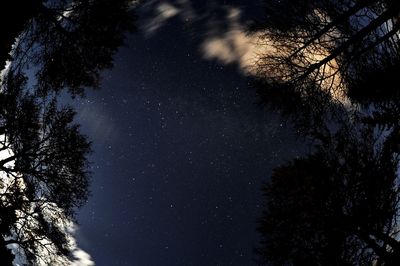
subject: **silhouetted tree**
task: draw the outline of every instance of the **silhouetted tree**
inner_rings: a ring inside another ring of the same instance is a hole
[[[299,99],[296,104],[300,109],[304,104],[316,109],[316,114],[326,112],[332,104],[345,105],[346,109],[350,104],[357,103],[357,98],[349,97],[354,95],[351,91],[362,75],[388,66],[400,61],[400,48],[399,37],[400,23],[399,19],[400,9],[399,1],[391,0],[311,0],[305,1],[291,0],[267,1],[267,17],[264,23],[257,28],[263,31],[262,38],[270,49],[262,56],[258,63],[259,75],[263,82],[260,88],[260,92],[268,102],[268,96],[279,94],[282,87],[292,91]],[[370,86],[372,90],[383,92],[382,86],[374,87]],[[393,79],[398,83],[398,75],[394,75]]]
[[[112,66],[112,56],[123,42],[125,32],[133,29],[133,21],[134,17],[132,8],[135,1],[125,0],[99,0],[95,1],[85,0],[77,0],[69,1],[65,0],[47,1],[36,0],[26,15],[17,16],[18,25],[22,24],[26,27],[17,27],[21,30],[11,29],[5,32],[14,37],[15,47],[5,52],[10,53],[13,63],[11,68],[15,71],[21,71],[32,65],[30,76],[34,71],[39,85],[35,88],[43,94],[67,88],[73,95],[82,94],[85,87],[97,87],[99,82],[99,71]],[[11,47],[6,45],[6,49]]]
[[[267,20],[259,29],[264,30],[263,39],[271,48],[258,63],[260,80],[259,92],[269,105],[294,118],[310,139],[319,143],[310,156],[299,159],[275,169],[271,181],[265,186],[266,204],[264,215],[258,226],[263,238],[259,252],[262,263],[269,265],[400,265],[400,247],[398,231],[398,220],[399,186],[397,172],[399,164],[400,140],[400,96],[398,92],[400,56],[400,2],[391,0],[306,0],[267,1]]]
[[[10,59],[10,55],[12,45],[17,37],[22,31],[31,18],[38,12],[39,7],[42,3],[42,0],[32,0],[28,1],[18,0],[12,1],[4,1],[0,14],[0,69],[4,68],[6,60]]]
[[[56,0],[52,1],[40,0],[33,0],[26,3],[19,1],[4,5],[1,12],[17,14],[10,20],[4,21],[5,16],[1,17],[3,30],[0,39],[0,60],[2,72],[0,79],[0,248],[1,264],[10,265],[15,256],[10,249],[22,251],[22,255],[29,264],[62,265],[69,265],[72,259],[71,250],[73,243],[70,234],[75,209],[85,203],[88,192],[87,154],[91,150],[85,137],[79,133],[79,127],[73,124],[74,111],[70,108],[60,108],[56,99],[58,92],[67,88],[72,96],[82,95],[85,87],[98,87],[100,71],[112,66],[112,56],[122,44],[126,31],[132,30],[134,17],[132,8],[136,1],[126,0]],[[11,64],[3,70],[5,60],[10,60]]]
[[[266,199],[265,213],[259,223],[259,230],[263,236],[262,244],[258,251],[263,264],[272,265],[400,265],[400,243],[398,239],[398,228],[399,202],[397,169],[400,157],[392,148],[392,143],[388,142],[369,127],[355,128],[345,127],[334,134],[321,134],[320,143],[313,154],[305,158],[298,159],[274,170],[271,180],[264,188]]]
[[[0,161],[0,215],[1,241],[4,245],[0,249],[5,250],[5,245],[13,244],[22,248],[28,262],[35,265],[41,262],[49,263],[49,261],[69,257],[68,223],[73,219],[74,210],[86,201],[88,190],[88,163],[86,158],[90,149],[89,144],[84,136],[79,133],[79,127],[73,123],[74,112],[69,108],[57,109],[56,99],[41,99],[23,91],[26,82],[25,78],[10,72],[5,83],[7,89],[0,96],[0,121],[1,135],[0,150],[2,154]]]

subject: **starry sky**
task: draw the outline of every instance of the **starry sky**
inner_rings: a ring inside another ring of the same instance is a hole
[[[82,126],[82,130],[93,143],[91,196],[87,204],[79,211],[77,236],[80,246],[89,253],[97,265],[255,265],[253,250],[258,241],[256,222],[262,211],[262,184],[267,181],[274,167],[302,153],[303,146],[288,122],[263,107],[251,83],[251,78],[245,75],[236,62],[227,63],[205,57],[200,45],[210,31],[210,22],[219,22],[218,27],[223,31],[228,10],[233,7],[241,12],[241,21],[262,15],[260,1],[191,1],[189,10],[185,1],[150,1],[138,10],[138,31],[127,36],[125,46],[120,48],[114,59],[115,67],[102,73],[102,84],[100,90],[88,91],[86,98],[73,100],[77,111],[77,120]],[[169,8],[160,13],[160,3]]]

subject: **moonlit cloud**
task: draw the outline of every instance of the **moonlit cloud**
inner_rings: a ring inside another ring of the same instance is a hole
[[[272,47],[260,44],[260,33],[249,33],[246,29],[244,25],[240,23],[241,10],[230,6],[227,10],[227,15],[225,19],[225,23],[228,29],[226,30],[211,28],[206,34],[206,36],[201,45],[201,50],[204,58],[208,60],[216,60],[222,64],[236,64],[241,72],[248,75],[257,75],[256,64],[260,57],[260,56],[272,51]]]
[[[155,6],[155,14],[152,19],[149,20],[143,25],[144,31],[147,36],[151,36],[155,34],[169,19],[175,16],[179,13],[181,12],[181,10],[170,3],[166,2],[162,2]]]
[[[148,1],[144,6],[144,8],[150,10],[151,13],[150,18],[145,21],[141,27],[146,37],[150,37],[157,33],[169,20],[175,17],[179,17],[181,21],[186,22],[195,20],[199,18],[198,14],[194,11],[189,0],[180,0],[172,1],[164,0],[160,1],[156,0]]]
[[[77,225],[71,222],[68,224],[68,228],[66,228],[67,232],[68,232],[69,238],[70,247],[72,251],[72,257],[71,261],[70,266],[93,266],[96,264],[95,263],[90,255],[90,254],[83,250],[79,247],[75,238],[75,237],[78,233],[78,229]]]
[[[272,55],[277,55],[283,51],[277,51],[276,44],[274,46],[272,41],[265,37],[261,31],[249,32],[243,23],[241,23],[241,10],[233,7],[228,7],[224,25],[227,25],[227,30],[219,30],[212,27],[206,35],[201,46],[202,53],[204,58],[210,60],[215,60],[224,65],[235,64],[244,75],[255,76],[259,78],[276,78],[284,73],[288,77],[292,76],[291,70],[283,67],[278,69],[273,69],[266,67],[260,67],[263,65],[268,65],[268,57]],[[329,92],[333,100],[340,102],[348,106],[349,101],[345,93],[345,89],[342,84],[341,75],[337,71],[339,67],[335,60],[332,60],[325,65],[322,78],[321,89]],[[325,48],[313,45],[313,49],[305,50],[305,57],[310,60],[309,65],[316,63],[328,56],[328,52]]]
[[[44,209],[44,216],[47,220],[51,220],[55,226],[65,233],[68,243],[68,248],[71,252],[71,257],[59,256],[57,254],[57,250],[53,243],[46,237],[36,241],[38,241],[41,245],[36,245],[36,250],[39,260],[37,264],[39,266],[56,265],[65,266],[69,265],[74,266],[94,266],[95,264],[90,255],[79,247],[75,238],[76,234],[76,225],[69,219],[63,215],[63,211],[53,203],[44,203],[42,208]],[[34,218],[28,217],[21,212],[17,212],[18,219],[16,224],[19,234],[23,236],[28,235],[28,240],[32,233],[34,233],[40,225]],[[27,261],[25,255],[24,250],[14,243],[8,246],[13,252],[15,256],[13,264],[17,266],[26,265]]]
[[[57,253],[55,248],[47,238],[43,238],[42,240],[38,240],[41,244],[46,246],[46,248],[42,248],[42,246],[37,246],[37,255],[39,255],[40,261],[38,262],[38,266],[56,265],[85,266],[94,266],[95,263],[89,254],[80,248],[79,248],[75,238],[76,234],[76,225],[67,218],[61,219],[57,219],[57,223],[55,225],[64,231],[68,240],[68,248],[71,252],[71,255],[68,259],[68,257],[53,255]],[[27,261],[23,250],[17,244],[12,244],[8,246],[13,252],[15,256],[13,263],[15,266],[26,265]],[[24,225],[25,230],[30,234],[30,229],[34,229],[38,226],[36,221],[32,219],[27,219],[25,217],[21,218],[21,222],[28,221],[28,225]],[[49,216],[58,215],[61,210],[53,204],[52,212],[47,213]]]
[[[11,65],[11,61],[9,60],[7,60],[3,69],[0,70],[0,81],[2,85],[3,81],[7,74],[9,70]],[[1,85],[0,89],[0,93],[3,89],[3,88]]]
[[[92,259],[90,255],[86,252],[81,249],[77,249],[73,251],[73,256],[75,259],[71,265],[72,266],[94,266],[95,264]]]
[[[74,237],[71,236],[75,236],[78,234],[78,228],[76,224],[71,223],[70,226],[69,231],[70,239],[69,239],[72,249],[72,257],[73,257],[72,261],[71,266],[94,266],[95,264],[90,254],[80,248],[79,247]]]
[[[204,32],[199,33],[203,38],[199,45],[199,50],[203,58],[207,60],[215,60],[224,65],[231,64],[236,64],[241,72],[246,75],[256,75],[256,70],[255,65],[260,56],[272,51],[272,47],[262,44],[259,40],[260,33],[249,33],[241,21],[241,9],[230,6],[224,6],[227,15],[222,18],[213,17],[210,10],[200,13],[193,9],[190,0],[165,1],[151,1],[145,6],[152,12],[151,18],[145,22],[143,28],[145,35],[150,36],[156,34],[171,18],[178,17],[182,23],[199,22],[206,25]],[[223,25],[220,29],[218,25]]]
[[[256,71],[254,66],[261,55],[266,53],[266,50],[271,50],[271,48],[261,44],[259,40],[259,33],[248,33],[245,26],[240,22],[241,16],[241,10],[235,7],[225,6],[227,15],[223,18],[212,17],[211,13],[208,9],[203,13],[196,12],[191,5],[191,1],[187,0],[165,1],[150,1],[145,7],[151,10],[151,18],[144,23],[143,28],[145,35],[150,36],[156,34],[171,18],[178,17],[182,23],[199,22],[206,25],[205,32],[198,33],[204,37],[200,44],[199,49],[204,59],[209,60],[215,60],[224,65],[231,64],[236,64],[242,73],[248,75],[255,75]],[[218,25],[225,25],[219,29]]]
[[[214,60],[223,65],[235,65],[242,74],[248,76],[255,76],[259,78],[279,78],[283,74],[290,77],[294,73],[284,73],[290,70],[283,67],[278,69],[265,67],[260,67],[260,62],[265,63],[269,56],[277,54],[283,51],[278,51],[275,45],[266,37],[265,32],[259,31],[250,32],[247,28],[247,22],[243,21],[241,9],[235,6],[225,5],[218,8],[225,11],[226,16],[218,17],[214,16],[212,10],[204,9],[206,10],[201,12],[193,9],[190,0],[165,0],[161,1],[150,1],[147,6],[152,14],[151,19],[146,22],[144,26],[144,31],[147,36],[155,35],[169,20],[175,17],[179,18],[182,23],[196,22],[202,25],[199,35],[203,37],[199,44],[199,50],[202,57],[206,60]],[[327,78],[322,77],[321,88],[329,92],[333,100],[349,105],[349,101],[345,94],[345,89],[342,85],[340,73],[336,73],[338,66],[336,60],[332,60],[325,65],[323,73]],[[321,56],[327,53],[326,49],[322,47],[313,47],[314,50],[305,50],[306,58],[312,59],[316,61],[321,60]]]

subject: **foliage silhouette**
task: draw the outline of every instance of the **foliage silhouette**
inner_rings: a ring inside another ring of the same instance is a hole
[[[264,188],[266,199],[265,213],[259,223],[259,230],[264,238],[258,251],[262,262],[268,265],[398,265],[400,261],[400,244],[398,237],[397,225],[399,202],[398,188],[396,183],[399,158],[398,154],[394,154],[390,144],[385,141],[381,143],[374,135],[374,130],[368,127],[354,129],[344,128],[332,135],[329,134],[320,139],[320,144],[312,155],[294,161],[275,169],[270,182]]]
[[[50,92],[57,92],[62,89],[67,89],[74,95],[83,94],[85,87],[97,87],[99,83],[99,74],[101,70],[112,67],[112,56],[116,51],[118,47],[122,45],[125,33],[134,29],[132,5],[133,1],[123,0],[100,0],[96,1],[82,0],[67,1],[60,0],[58,1],[35,1],[34,10],[16,22],[28,21],[22,31],[10,30],[8,36],[18,37],[12,50],[8,50],[13,61],[12,70],[20,72],[28,67],[33,66],[29,71],[35,72],[38,84],[37,89],[40,93],[45,95]]]
[[[76,209],[86,202],[88,195],[89,176],[87,157],[90,151],[90,143],[79,131],[79,126],[73,123],[75,112],[69,107],[61,107],[57,100],[60,90],[68,90],[71,96],[82,96],[86,87],[96,88],[99,84],[101,70],[112,67],[112,56],[123,43],[124,34],[134,28],[133,1],[123,0],[71,0],[62,0],[52,1],[36,0],[30,2],[13,20],[12,26],[6,28],[0,39],[0,61],[2,68],[0,79],[0,251],[2,265],[11,265],[16,253],[30,265],[70,265],[74,258],[72,252],[76,246],[71,234]],[[18,1],[5,6],[3,10],[10,12],[21,9]],[[6,60],[10,60],[10,64],[4,67]]]
[[[260,79],[257,85],[260,94],[265,103],[295,121],[300,132],[318,144],[310,155],[275,169],[270,182],[265,185],[266,204],[264,214],[258,226],[263,239],[258,252],[260,263],[270,265],[400,265],[400,244],[398,240],[398,218],[399,186],[397,172],[399,164],[400,144],[400,101],[398,88],[399,80],[400,53],[399,22],[400,2],[391,0],[361,0],[357,1],[337,0],[305,1],[286,0],[282,1],[268,1],[266,22],[255,27],[264,32],[263,39],[271,48],[257,63]]]
[[[0,69],[4,69],[6,60],[11,59],[9,54],[11,50],[12,45],[17,37],[21,32],[29,21],[37,12],[42,0],[32,0],[30,1],[12,1],[8,1],[2,4],[2,8],[0,18],[0,33],[1,31],[0,40]],[[25,8],[20,8],[22,4]],[[13,14],[12,18],[9,14]]]
[[[7,90],[1,94],[1,108],[0,112],[2,133],[3,138],[0,147],[1,151],[9,151],[8,156],[3,156],[0,161],[1,179],[1,206],[2,214],[0,222],[0,226],[6,245],[14,244],[22,248],[29,263],[36,264],[49,261],[52,257],[58,253],[67,258],[69,244],[65,228],[73,217],[75,208],[81,206],[86,200],[88,193],[88,163],[86,158],[90,150],[90,146],[85,137],[79,133],[79,127],[73,123],[74,112],[69,108],[57,109],[57,103],[55,99],[43,99],[39,101],[37,97],[23,92],[25,79],[10,72],[5,83]],[[49,252],[43,255],[44,248]],[[41,256],[50,256],[46,259]]]
[[[291,90],[307,104],[313,108],[317,108],[316,117],[320,112],[331,113],[336,110],[335,105],[339,105],[345,108],[359,103],[352,90],[354,86],[365,73],[369,73],[379,69],[386,69],[387,66],[400,60],[400,45],[399,41],[400,23],[399,19],[400,5],[398,1],[386,0],[361,0],[357,1],[339,0],[310,0],[306,1],[290,0],[283,1],[267,1],[267,18],[265,23],[261,23],[255,27],[263,32],[261,39],[270,47],[272,52],[263,54],[256,67],[262,80],[259,90],[266,100],[283,86]],[[376,92],[380,89],[370,86]],[[281,14],[285,9],[285,15]]]

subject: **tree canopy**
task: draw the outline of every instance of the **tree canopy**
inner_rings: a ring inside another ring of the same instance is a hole
[[[101,70],[112,67],[112,57],[122,43],[126,32],[133,29],[133,1],[121,0],[111,1],[105,0],[93,1],[83,0],[63,1],[46,1],[39,0],[30,2],[22,12],[16,12],[13,23],[1,23],[8,26],[0,36],[0,61],[2,69],[0,79],[0,255],[2,265],[12,265],[16,256],[31,265],[70,265],[74,260],[73,250],[76,246],[75,240],[70,236],[74,226],[75,211],[86,202],[89,192],[90,175],[88,157],[91,150],[90,143],[74,122],[75,113],[71,107],[63,106],[57,99],[60,91],[67,90],[72,96],[83,95],[85,88],[99,86]],[[13,12],[21,9],[18,1],[3,8],[2,12]],[[7,59],[10,63],[5,65]]]
[[[263,32],[263,40],[275,49],[263,55],[257,65],[260,75],[259,92],[266,103],[294,120],[302,133],[312,142],[310,154],[275,169],[270,180],[264,188],[266,198],[264,214],[259,223],[259,230],[263,238],[258,253],[262,264],[271,265],[400,265],[400,245],[398,236],[399,198],[399,184],[398,173],[400,148],[399,103],[400,27],[399,19],[400,7],[399,1],[385,0],[337,0],[307,1],[285,0],[281,1],[267,1],[267,20],[258,26]]]
[[[347,107],[359,104],[360,79],[378,71],[384,72],[390,67],[395,70],[400,57],[399,31],[400,27],[399,17],[400,11],[400,5],[398,1],[386,0],[334,0],[308,1],[286,0],[284,1],[266,1],[266,11],[267,17],[264,23],[260,23],[258,27],[262,32],[261,37],[266,44],[272,47],[271,52],[263,55],[257,64],[262,83],[258,90],[268,102],[268,96],[279,94],[283,87],[297,97],[297,111],[305,105],[310,105],[318,117],[323,112],[332,111],[332,105]],[[369,95],[369,104],[380,98],[375,99],[374,95],[389,96],[390,93],[382,92],[390,89],[390,87],[368,85],[367,93],[362,93],[365,97]],[[395,74],[391,80],[398,82],[398,78]],[[389,97],[385,99],[395,100]]]
[[[65,89],[69,90],[74,95],[83,93],[85,87],[97,87],[99,83],[99,74],[101,70],[112,67],[112,56],[123,42],[125,33],[134,29],[134,15],[132,9],[134,1],[122,0],[111,1],[107,0],[92,1],[86,0],[80,0],[68,1],[64,0],[54,1],[42,1],[38,0],[32,2],[32,6],[26,14],[21,14],[14,19],[18,28],[6,29],[7,36],[11,40],[4,41],[6,49],[1,53],[7,53],[9,58],[13,63],[11,67],[13,71],[22,71],[30,67],[30,72],[34,72],[37,79],[37,90],[44,94]],[[4,57],[2,57],[0,62],[4,65]],[[9,9],[13,11],[13,5]]]
[[[341,129],[333,135],[327,135],[311,155],[293,161],[275,169],[270,181],[265,187],[266,203],[264,215],[259,224],[259,230],[262,234],[263,240],[259,251],[263,262],[268,265],[375,265],[398,265],[400,258],[400,243],[398,239],[398,217],[399,199],[398,188],[394,183],[398,181],[397,170],[400,156],[392,154],[390,145],[378,141],[369,127],[353,129]]]
[[[3,245],[13,244],[22,250],[28,262],[33,264],[48,263],[52,259],[56,259],[57,252],[68,257],[69,241],[67,237],[67,225],[73,217],[74,211],[86,201],[89,181],[87,156],[90,151],[90,145],[84,136],[79,133],[79,126],[73,124],[74,113],[71,108],[58,109],[55,99],[40,99],[23,91],[25,80],[10,73],[7,78],[6,83],[7,90],[3,91],[0,98],[1,136],[0,149],[2,153],[0,161],[1,181],[0,186],[1,192],[0,211],[1,215],[0,224]]]

